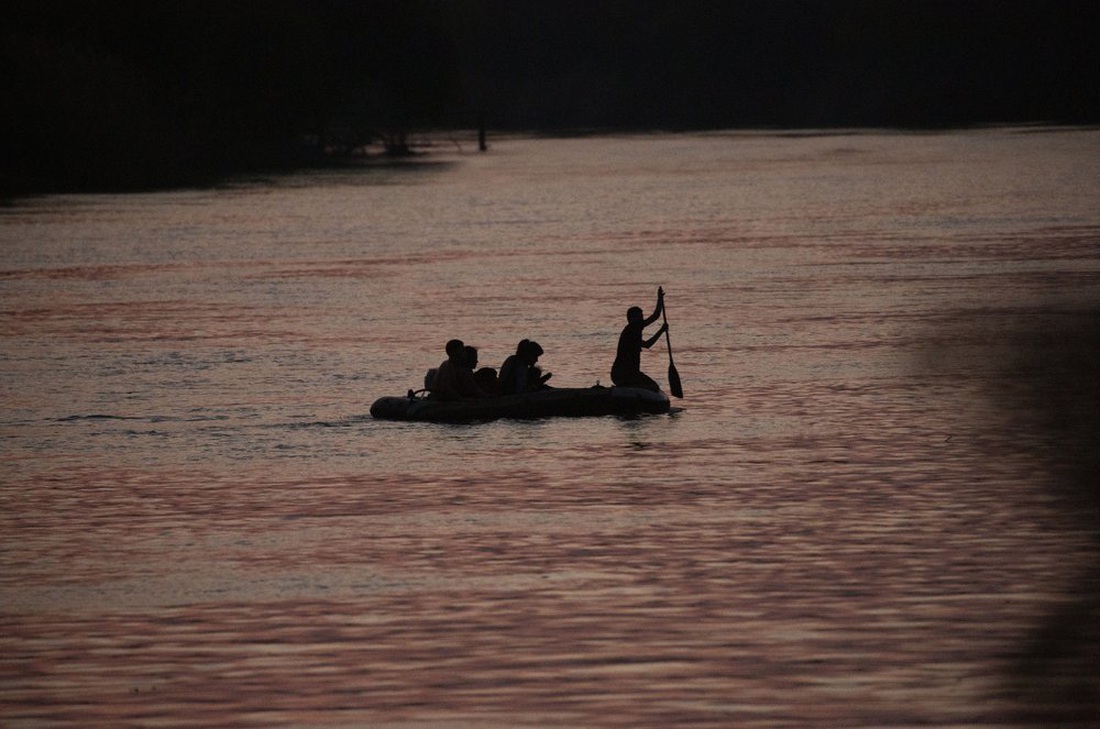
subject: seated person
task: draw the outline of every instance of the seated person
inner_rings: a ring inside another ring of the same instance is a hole
[[[532,391],[546,387],[545,382],[553,375],[550,373],[542,374],[541,370],[535,365],[544,351],[538,343],[525,339],[517,345],[516,353],[508,357],[503,364],[500,371],[499,384],[501,394],[512,394]]]
[[[447,359],[438,367],[429,389],[433,398],[443,400],[456,400],[468,398],[481,398],[490,397],[474,381],[472,372],[466,365],[466,355],[464,342],[457,339],[451,339],[446,345]]]
[[[497,395],[499,390],[496,370],[490,367],[478,368],[478,352],[477,348],[467,345],[465,348],[465,365],[473,374],[473,380],[482,391],[489,395]]]

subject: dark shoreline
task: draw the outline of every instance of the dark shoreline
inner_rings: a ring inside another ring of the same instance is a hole
[[[153,181],[135,179],[104,183],[73,184],[63,179],[44,177],[33,180],[0,179],[0,207],[31,198],[52,195],[107,194],[134,194],[192,189],[210,189],[232,184],[243,178],[263,178],[303,172],[333,170],[368,170],[441,164],[432,158],[441,150],[477,154],[477,131],[440,129],[416,134],[417,140],[406,154],[393,154],[376,149],[354,154],[329,157],[314,155],[299,161],[224,168],[219,170],[187,170],[165,175]],[[773,136],[781,138],[860,135],[865,134],[946,134],[962,131],[1007,130],[1022,134],[1100,130],[1100,124],[1041,121],[1015,122],[988,122],[951,126],[879,126],[857,127],[844,126],[812,128],[781,127],[672,129],[634,128],[511,129],[492,130],[489,134],[489,150],[494,140],[513,138],[573,139],[606,136],[688,135]],[[125,166],[121,160],[116,167]]]

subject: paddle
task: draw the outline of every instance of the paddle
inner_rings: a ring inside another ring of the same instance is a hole
[[[675,398],[683,398],[683,391],[679,375],[674,363],[669,333],[667,327],[667,309],[662,307],[663,322],[666,326],[665,334],[669,357],[669,363],[668,376],[670,392]]]

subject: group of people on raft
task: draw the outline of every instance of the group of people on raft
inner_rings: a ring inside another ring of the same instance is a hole
[[[490,367],[478,367],[478,350],[458,339],[451,339],[445,346],[447,357],[437,368],[428,371],[424,385],[433,399],[454,400],[469,398],[483,398],[527,392],[549,387],[546,383],[553,375],[548,372],[544,374],[537,364],[544,350],[537,342],[525,339],[518,343],[515,353],[506,358],[498,372]],[[644,329],[661,317],[664,311],[664,290],[658,287],[656,309],[646,318],[642,309],[636,306],[630,307],[626,314],[627,322],[619,337],[615,359],[611,369],[611,378],[614,385],[622,387],[638,387],[659,392],[659,385],[641,370],[641,350],[650,348],[668,329],[667,322],[649,339],[644,339]]]

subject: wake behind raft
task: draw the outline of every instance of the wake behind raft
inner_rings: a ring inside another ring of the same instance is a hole
[[[489,398],[448,401],[435,399],[423,393],[410,393],[405,396],[386,396],[375,401],[369,409],[375,419],[388,420],[460,423],[508,419],[530,419],[552,417],[636,416],[643,414],[661,414],[670,412],[670,400],[666,393],[633,387],[605,387],[597,385],[589,388],[548,388],[528,392]]]

